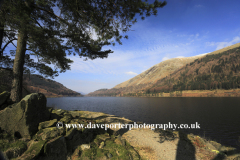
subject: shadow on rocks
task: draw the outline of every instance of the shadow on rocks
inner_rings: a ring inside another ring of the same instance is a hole
[[[159,133],[159,137],[160,137],[158,142],[161,143],[163,143],[165,141],[172,141],[176,139],[177,138],[176,134],[172,131],[170,130],[156,129],[154,131],[155,133]]]
[[[194,146],[189,139],[188,140],[187,134],[186,134],[181,131],[179,131],[179,139],[178,143],[177,148],[176,160],[185,160],[189,159],[193,160],[197,159],[195,157],[195,148]]]

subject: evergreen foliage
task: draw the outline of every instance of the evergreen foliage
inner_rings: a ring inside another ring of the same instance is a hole
[[[74,1],[62,0],[57,1],[35,0],[16,1],[12,0],[5,0],[0,9],[0,33],[1,45],[3,39],[7,37],[7,28],[10,28],[12,36],[2,49],[14,40],[16,40],[15,35],[17,35],[17,50],[11,52],[15,57],[13,68],[14,79],[11,94],[12,101],[20,101],[21,97],[21,92],[23,69],[27,72],[31,72],[28,68],[33,68],[41,74],[52,77],[57,76],[60,71],[60,73],[70,69],[71,60],[67,58],[66,51],[70,55],[78,55],[87,59],[107,58],[108,54],[114,52],[110,50],[101,51],[102,47],[106,45],[115,45],[115,43],[109,41],[114,38],[119,44],[123,44],[120,41],[123,36],[120,34],[120,30],[124,33],[130,30],[130,26],[138,21],[133,17],[138,13],[142,16],[141,20],[148,16],[157,14],[157,8],[160,8],[166,5],[166,2],[160,2],[156,0],[153,4],[146,3],[140,0],[122,0],[98,1],[78,0]],[[4,60],[9,60],[7,56],[4,58],[4,50],[0,51],[1,63],[6,64]],[[58,7],[61,11],[60,15],[56,15],[53,10],[54,7]],[[96,31],[98,38],[94,39],[91,37],[92,29]],[[32,60],[30,54],[38,58],[38,62],[37,63]],[[55,68],[50,67],[51,63]],[[128,38],[127,34],[124,38]],[[26,54],[26,50],[30,51]],[[66,43],[63,43],[65,39]]]

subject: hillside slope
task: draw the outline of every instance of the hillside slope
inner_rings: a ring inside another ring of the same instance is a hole
[[[57,82],[50,79],[47,79],[43,77],[38,75],[33,74],[31,75],[23,75],[23,94],[24,96],[31,93],[41,93],[45,94],[46,97],[50,97],[67,96],[82,96],[80,93],[73,91],[67,88],[60,83]],[[4,91],[10,91],[11,89],[11,85],[13,77],[12,72],[11,70],[2,68],[0,70],[0,93]]]
[[[158,81],[152,87],[148,88],[151,92],[167,92],[177,90],[201,90],[222,89],[226,89],[224,90],[240,88],[240,46],[233,48],[217,54],[209,54],[201,58],[197,59],[193,62],[189,64],[177,71],[169,75],[169,76]]]
[[[131,79],[124,82],[115,86],[114,88],[110,89],[101,89],[94,92],[88,94],[87,96],[97,96],[114,95],[132,93],[136,92],[140,92],[143,90],[152,86],[159,80],[163,78],[177,70],[189,63],[194,61],[194,60],[204,56],[205,55],[200,55],[196,56],[183,58],[175,58],[164,61],[157,64],[140,74]]]
[[[204,56],[203,55],[199,55],[199,56],[190,57],[182,58],[175,58],[167,60],[164,61],[155,65],[149,69],[131,79],[124,82],[120,84],[115,86],[114,88],[118,89],[119,88],[134,86],[144,84],[146,84],[146,86],[150,85],[156,82],[160,79],[165,77],[176,70],[200,57]]]
[[[240,43],[238,43],[231,46],[203,55],[191,57],[183,58],[176,58],[164,61],[154,66],[142,73],[129,80],[122,83],[118,85],[111,89],[98,90],[94,92],[88,94],[88,96],[115,96],[138,95],[138,93],[161,93],[163,92],[168,93],[173,91],[192,90],[202,90],[221,89],[225,89],[240,88],[239,83],[240,79],[239,75],[240,65],[240,59],[239,55]]]

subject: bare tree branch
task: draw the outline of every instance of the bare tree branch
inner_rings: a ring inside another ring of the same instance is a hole
[[[19,39],[15,38],[11,40],[6,43],[0,52],[0,56],[1,55],[9,43],[11,43],[16,47],[13,43],[12,41],[17,40]]]

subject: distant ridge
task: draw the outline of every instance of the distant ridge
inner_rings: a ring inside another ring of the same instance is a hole
[[[87,96],[122,96],[133,95],[131,96],[147,93],[157,93],[164,92],[168,93],[174,91],[180,90],[184,90],[223,89],[240,88],[240,68],[239,63],[240,65],[240,43],[239,43],[217,50],[213,52],[196,56],[183,58],[175,58],[164,61],[157,64],[150,68],[144,72],[128,80],[115,86],[114,88],[106,90],[98,90],[94,92],[88,94]]]
[[[46,97],[50,97],[69,96],[83,96],[79,93],[74,91],[67,88],[60,83],[50,79],[47,79],[39,75],[35,75],[35,74],[28,75],[24,74],[23,77],[23,96],[24,96],[31,93],[41,93],[45,94]],[[11,83],[13,78],[12,71],[11,69],[7,69],[1,68],[0,71],[0,93],[2,93],[4,91],[11,91]]]
[[[231,45],[218,50],[212,52],[207,55],[214,54],[218,54],[225,51],[236,48],[240,47],[240,43],[236,43],[236,44]]]
[[[201,57],[205,55],[197,55],[197,56],[182,58],[174,58],[166,60],[157,64],[140,74],[131,79],[124,82],[115,86],[114,88],[119,88],[126,87],[143,84],[148,84],[147,86],[166,76],[183,66],[195,60],[196,59]]]

